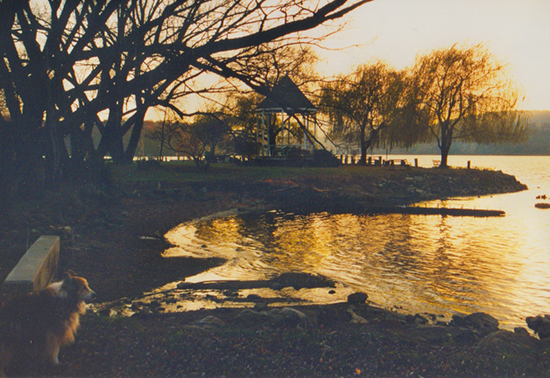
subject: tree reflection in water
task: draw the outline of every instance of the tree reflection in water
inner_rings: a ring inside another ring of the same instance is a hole
[[[301,215],[273,211],[260,214],[233,215],[181,225],[167,234],[167,239],[178,246],[166,251],[165,256],[223,257],[228,259],[226,264],[189,279],[190,283],[215,279],[234,280],[267,279],[277,274],[292,271],[299,271],[324,275],[355,290],[367,292],[373,302],[388,308],[397,306],[408,312],[451,315],[456,312],[465,313],[484,311],[498,318],[504,326],[524,325],[524,318],[544,311],[550,304],[550,297],[542,295],[545,301],[533,303],[528,299],[540,293],[549,282],[541,282],[541,277],[526,271],[528,267],[521,252],[526,250],[518,229],[510,226],[506,233],[501,232],[506,218],[479,218],[403,215],[399,214],[367,215],[321,213]]]

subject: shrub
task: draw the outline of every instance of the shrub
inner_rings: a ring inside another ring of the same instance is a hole
[[[321,167],[338,167],[341,163],[339,159],[331,152],[327,150],[321,149],[317,149],[319,150],[314,150],[313,155],[313,165]]]

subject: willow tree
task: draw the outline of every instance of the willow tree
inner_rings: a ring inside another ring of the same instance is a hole
[[[370,65],[361,65],[349,75],[340,75],[333,81],[323,85],[320,100],[320,107],[322,112],[327,115],[332,124],[331,137],[349,142],[359,142],[361,155],[360,164],[366,164],[368,150],[383,141],[380,138],[384,135],[397,135],[383,132],[393,125],[398,115],[403,87],[403,75],[382,62],[378,62]]]
[[[491,53],[482,45],[464,47],[456,44],[448,48],[440,49],[418,57],[411,73],[411,87],[408,88],[410,109],[416,114],[412,117],[416,132],[435,139],[441,152],[440,167],[447,168],[449,151],[453,142],[457,140],[481,143],[494,143],[521,140],[525,131],[525,122],[517,108],[520,97],[518,89],[506,75],[505,65],[499,63]]]

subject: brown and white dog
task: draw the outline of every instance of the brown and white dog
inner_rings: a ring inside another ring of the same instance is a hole
[[[90,288],[86,280],[70,271],[63,276],[62,281],[53,283],[41,290],[28,293],[11,299],[0,308],[0,376],[4,375],[4,369],[10,362],[14,358],[41,363],[59,364],[58,355],[61,346],[74,342],[76,332],[79,326],[79,319],[86,311],[85,301],[91,300],[95,294]]]

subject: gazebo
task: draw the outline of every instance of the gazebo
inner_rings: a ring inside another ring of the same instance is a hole
[[[299,148],[303,150],[312,151],[318,143],[316,138],[317,128],[316,114],[318,110],[291,79],[286,75],[272,89],[270,95],[259,104],[255,111],[257,116],[256,140],[261,146],[260,156],[285,156],[293,148]]]

